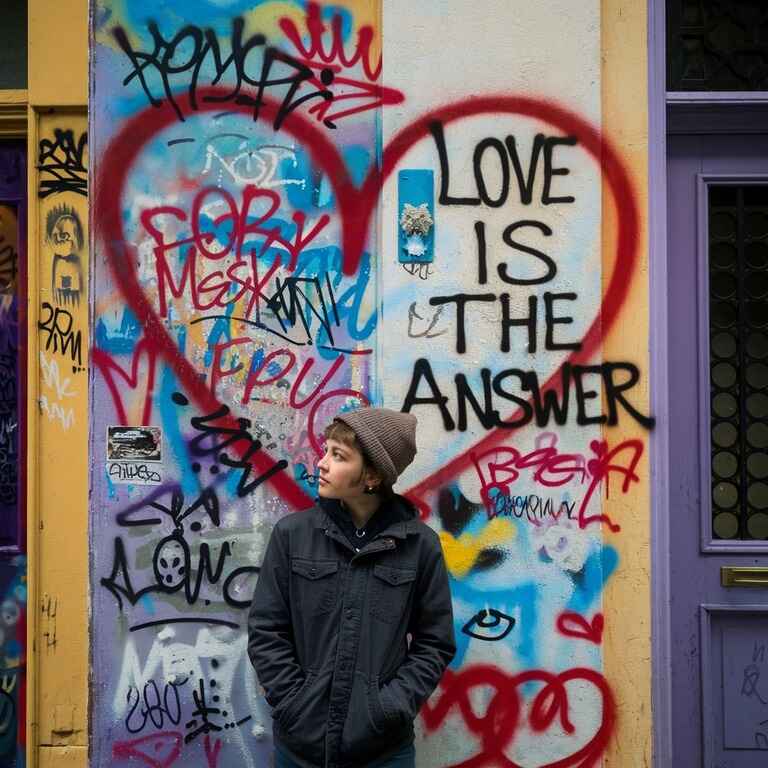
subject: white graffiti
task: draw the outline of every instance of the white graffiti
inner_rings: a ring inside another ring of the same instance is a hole
[[[38,400],[40,411],[46,415],[49,421],[58,422],[66,432],[75,422],[74,408],[63,406],[59,401],[76,396],[76,392],[71,390],[71,377],[62,377],[57,360],[53,359],[49,360],[41,350],[40,355],[40,367],[44,387],[52,391],[54,398],[42,393]]]
[[[58,403],[50,403],[45,395],[42,395],[38,401],[40,412],[46,415],[49,421],[58,421],[66,432],[74,423],[75,419],[73,408],[66,409],[62,408]]]
[[[2,415],[0,418],[0,449],[8,451],[13,449],[14,441],[18,426],[18,421],[15,417]]]
[[[48,360],[45,355],[41,350],[40,355],[40,363],[44,386],[55,391],[57,399],[61,400],[68,397],[75,397],[76,393],[71,390],[71,381],[70,377],[66,377],[62,378],[58,364],[55,359]]]
[[[114,716],[121,719],[127,717],[132,690],[142,690],[146,684],[153,680],[158,684],[167,684],[176,686],[183,699],[191,698],[192,692],[202,680],[207,687],[214,678],[216,691],[231,702],[240,701],[246,713],[253,716],[248,726],[252,736],[260,737],[266,732],[264,723],[270,721],[270,714],[257,690],[257,682],[247,655],[247,639],[244,632],[226,627],[204,627],[198,630],[194,644],[176,641],[176,630],[167,626],[157,634],[143,664],[132,634],[125,643],[122,665],[113,701]],[[256,768],[254,758],[246,744],[240,729],[233,729],[227,743],[238,745],[242,755],[242,765],[248,768]]]
[[[229,177],[227,181],[233,181],[238,184],[250,184],[269,189],[281,186],[294,185],[305,186],[305,180],[276,178],[280,160],[288,158],[295,169],[297,162],[295,152],[290,148],[277,145],[266,145],[250,150],[245,148],[248,142],[243,140],[239,145],[237,154],[230,157],[223,157],[210,142],[207,146],[205,164],[202,170],[202,175],[216,173],[217,184],[221,186],[224,181],[225,174]]]

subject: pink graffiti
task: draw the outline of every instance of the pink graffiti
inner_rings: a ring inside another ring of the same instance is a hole
[[[218,764],[218,757],[223,745],[222,739],[215,739],[211,747],[211,739],[210,735],[205,735],[204,740],[204,747],[207,764],[207,768],[217,768]]]
[[[183,738],[181,733],[173,731],[165,731],[128,741],[114,742],[113,747],[113,758],[118,759],[136,759],[151,768],[168,768],[175,763],[181,753],[181,747]]]
[[[91,359],[103,376],[113,400],[119,424],[124,425],[128,424],[126,406],[118,380],[122,379],[131,391],[140,391],[143,387],[143,405],[141,419],[141,424],[148,424],[150,419],[156,370],[157,358],[160,352],[156,345],[149,339],[145,337],[138,342],[133,351],[129,371],[125,370],[106,352],[97,348],[91,350]],[[142,360],[146,360],[146,370],[142,372],[140,368]]]
[[[610,449],[607,441],[591,441],[590,446],[593,457],[585,462],[583,454],[569,453],[560,453],[556,446],[556,441],[542,447],[537,447],[531,452],[523,454],[514,446],[502,446],[480,453],[470,452],[471,460],[481,481],[481,496],[489,516],[495,516],[499,507],[496,498],[497,493],[509,498],[513,484],[517,482],[524,472],[530,471],[534,482],[545,487],[559,487],[574,481],[589,484],[579,507],[578,518],[579,527],[583,529],[592,524],[604,523],[615,533],[621,529],[606,514],[588,515],[587,508],[595,492],[604,482],[606,497],[610,497],[610,475],[617,474],[622,477],[621,492],[626,495],[633,483],[640,482],[636,470],[644,449],[642,441],[638,439],[629,439]]]
[[[248,296],[250,301],[245,316],[249,317],[259,302],[268,299],[261,292],[279,263],[277,259],[267,275],[259,277],[257,258],[274,246],[289,254],[288,272],[294,271],[300,253],[314,240],[330,221],[328,214],[322,214],[309,231],[305,234],[306,216],[303,212],[294,212],[292,218],[295,228],[292,240],[282,236],[280,227],[267,224],[281,207],[281,197],[273,190],[246,185],[239,201],[227,191],[216,187],[204,187],[195,196],[189,213],[177,206],[159,206],[142,211],[140,218],[144,228],[154,241],[160,317],[167,317],[169,295],[178,298],[188,293],[196,310],[209,310],[215,307],[223,308]],[[225,270],[219,269],[199,278],[196,266],[199,258],[211,262],[220,262],[232,252],[234,258]],[[190,236],[166,242],[162,226],[170,221],[191,227]],[[213,202],[225,211],[211,222],[216,233],[227,231],[226,240],[223,244],[217,235],[208,229],[206,207]],[[167,255],[177,256],[186,248],[181,275],[177,280]],[[254,238],[259,242],[257,250]]]

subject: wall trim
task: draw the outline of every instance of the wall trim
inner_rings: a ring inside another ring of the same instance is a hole
[[[24,90],[0,90],[0,139],[25,139],[27,135],[28,103],[28,92]]]
[[[666,59],[666,3],[662,0],[648,0],[648,87],[649,91],[648,164],[649,306],[650,313],[649,334],[650,386],[651,410],[657,421],[650,436],[651,494],[651,637],[653,764],[657,768],[672,767],[672,697],[670,667],[672,661],[669,569],[669,444],[667,276],[667,191],[666,146],[667,124]]]
[[[39,764],[39,712],[40,698],[38,669],[39,665],[38,633],[39,629],[39,568],[40,564],[39,471],[40,446],[39,441],[39,376],[29,375],[27,381],[27,549],[28,562],[27,579],[28,599],[27,622],[26,762],[27,768],[36,768]],[[27,253],[29,268],[27,272],[27,294],[30,298],[27,309],[27,326],[36,330],[27,336],[27,358],[28,370],[36,372],[39,368],[39,336],[36,329],[39,317],[39,302],[38,215],[36,205],[30,205],[27,223]],[[37,152],[39,128],[39,116],[37,111],[29,106],[27,126],[27,190],[28,200],[37,203],[35,194],[38,185]]]
[[[723,104],[736,103],[740,105],[749,104],[768,104],[768,92],[764,91],[704,91],[698,92],[666,91],[666,101],[670,104]],[[666,71],[664,75],[666,80]]]
[[[743,103],[732,99],[724,100],[691,102],[667,100],[667,133],[692,135],[701,134],[763,134],[768,132],[768,99],[761,102],[748,101]],[[736,111],[732,108],[738,103],[740,108]]]

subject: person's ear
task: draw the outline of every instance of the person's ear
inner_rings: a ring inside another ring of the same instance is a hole
[[[374,468],[367,467],[364,472],[363,479],[365,488],[368,493],[373,493],[378,490],[383,480],[379,472]]]

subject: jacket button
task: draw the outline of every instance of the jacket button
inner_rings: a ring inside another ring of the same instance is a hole
[[[316,570],[317,569],[313,568],[310,571],[311,576],[316,574]]]

